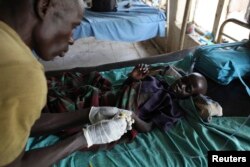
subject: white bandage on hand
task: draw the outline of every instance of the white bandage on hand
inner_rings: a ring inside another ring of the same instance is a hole
[[[120,109],[119,113],[118,113],[113,117],[116,118],[124,118],[126,120],[127,124],[126,130],[131,130],[132,128],[132,124],[135,122],[133,118],[132,120],[132,112],[128,110],[126,110]]]
[[[87,127],[83,129],[83,132],[87,142],[88,146],[89,147],[95,144],[104,144],[112,142],[117,140],[120,139],[123,134],[127,132],[127,128],[128,124],[126,119],[127,118],[118,116],[108,120],[104,120],[100,121],[95,124],[88,126]]]
[[[119,109],[115,107],[91,107],[91,109],[89,115],[89,119],[92,125],[93,124],[94,124],[100,121],[104,120],[108,120],[114,117],[119,111]]]
[[[120,109],[116,107],[108,107],[104,106],[106,107],[91,107],[91,109],[89,115],[89,119],[92,125],[96,123],[104,120],[108,120],[119,116],[124,117],[127,122],[127,130],[131,130],[132,128],[132,124],[134,123],[134,119],[132,119],[132,111],[121,109]]]

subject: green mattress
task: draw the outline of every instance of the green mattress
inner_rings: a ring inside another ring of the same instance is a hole
[[[250,150],[250,117],[214,117],[210,123],[203,122],[198,115],[193,103],[192,98],[180,101],[180,105],[185,109],[185,115],[172,129],[167,132],[155,129],[149,133],[139,134],[133,142],[126,144],[122,144],[116,145],[113,149],[94,152],[77,152],[72,154],[53,166],[58,167],[86,167],[90,166],[95,167],[110,167],[114,166],[123,167],[137,167],[141,166],[146,167],[163,167],[167,166],[171,167],[178,166],[183,167],[188,166],[192,167],[199,166],[197,167],[207,166],[207,155],[209,150]],[[132,67],[129,67],[100,73],[111,81],[115,86],[119,87],[124,80],[132,69]],[[55,136],[51,135],[37,138],[30,138],[27,144],[26,150],[38,148],[47,146],[57,142],[59,138]],[[180,62],[173,62],[176,66],[181,67],[185,70],[185,66]],[[155,64],[158,65],[167,65],[165,64]]]

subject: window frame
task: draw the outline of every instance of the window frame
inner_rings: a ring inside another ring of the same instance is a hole
[[[229,5],[230,5],[230,0],[218,0],[217,9],[216,8],[215,18],[212,27],[212,33],[214,36],[214,41],[217,42],[218,42],[218,37],[220,28],[222,24],[226,19]],[[189,18],[190,22],[192,22],[194,21],[194,17],[196,5],[197,0],[193,0],[190,14]],[[195,27],[196,32],[201,35],[203,35],[206,33],[201,28],[197,27]]]

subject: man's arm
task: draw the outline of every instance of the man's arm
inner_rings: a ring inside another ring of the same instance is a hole
[[[36,121],[32,128],[31,132],[31,136],[37,136],[51,134],[58,132],[65,129],[74,127],[81,126],[84,124],[90,123],[89,122],[89,113],[90,109],[84,109],[75,112],[57,113],[42,113],[40,118]]]
[[[45,167],[50,166],[59,161],[59,160],[76,151],[85,148],[87,148],[87,144],[86,139],[83,134],[82,132],[79,133],[63,140],[54,145],[43,148],[33,150],[25,152],[18,157],[15,161],[8,165],[6,166],[9,167]]]
[[[79,132],[78,134],[74,135],[62,140],[55,144],[47,147],[46,148],[36,149],[28,151],[21,155],[16,159],[8,166],[13,167],[19,167],[40,166],[44,167],[45,166],[50,166],[73,152],[77,151],[77,150],[89,147],[99,145],[110,143],[119,140],[127,131],[128,123],[125,117],[116,117],[110,120],[103,120],[92,125],[90,125],[83,129],[83,132]]]
[[[31,136],[39,136],[43,135],[52,134],[68,128],[79,127],[85,124],[90,123],[89,119],[89,115],[90,109],[85,109],[78,111],[74,112],[60,113],[42,113],[40,118],[36,121],[32,128],[31,132]],[[136,116],[133,112],[132,117],[135,121],[133,127],[140,132],[144,133],[145,132],[149,132],[152,128],[152,123],[148,123],[142,120],[137,116]]]

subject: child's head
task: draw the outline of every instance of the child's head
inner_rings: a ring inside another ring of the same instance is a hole
[[[169,90],[178,98],[184,98],[201,94],[206,94],[207,88],[207,82],[204,76],[199,73],[192,73],[188,75],[183,77],[182,77],[174,82],[171,86],[170,84]]]

